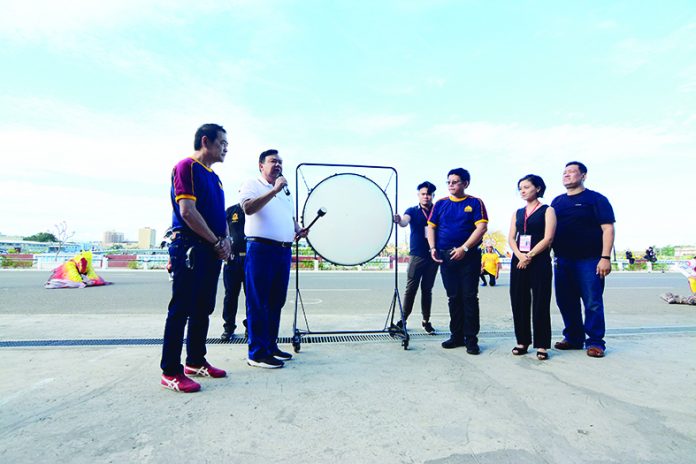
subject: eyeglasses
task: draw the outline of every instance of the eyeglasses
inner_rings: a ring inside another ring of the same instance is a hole
[[[461,181],[447,181],[447,185],[456,185],[461,183]]]

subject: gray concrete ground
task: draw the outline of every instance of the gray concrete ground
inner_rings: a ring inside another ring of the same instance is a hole
[[[696,445],[696,307],[664,304],[657,296],[666,291],[685,293],[688,289],[684,277],[674,274],[611,274],[607,286],[608,353],[605,359],[590,359],[583,351],[561,352],[552,349],[550,361],[538,362],[533,355],[514,357],[509,353],[514,343],[505,274],[496,288],[480,288],[483,354],[470,357],[463,349],[443,350],[440,345],[447,335],[421,336],[419,306],[409,321],[414,334],[407,352],[394,340],[353,343],[303,344],[301,352],[282,369],[269,371],[245,366],[246,348],[241,344],[209,344],[209,361],[229,371],[228,379],[202,379],[203,390],[193,395],[179,394],[159,388],[159,345],[7,347],[11,340],[44,340],[161,337],[170,286],[163,272],[105,272],[104,277],[117,283],[111,287],[76,290],[42,290],[47,272],[0,271],[0,463],[46,462],[279,462],[283,461],[417,463],[692,463]],[[393,292],[393,273],[302,273],[300,285],[310,327],[315,331],[382,329]],[[445,297],[439,279],[435,289],[433,324],[444,333],[448,320]],[[291,290],[283,318],[281,335],[290,336],[295,292]],[[208,336],[217,337],[221,331],[222,286]],[[559,339],[562,324],[555,305],[552,309],[555,340]],[[406,276],[400,274],[401,290]]]

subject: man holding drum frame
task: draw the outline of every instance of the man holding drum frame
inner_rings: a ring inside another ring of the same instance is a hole
[[[441,265],[442,280],[448,297],[451,337],[442,343],[442,347],[448,349],[465,346],[468,354],[476,355],[480,353],[477,336],[480,328],[478,293],[478,283],[480,271],[481,253],[479,247],[487,230],[488,219],[486,209],[481,199],[464,194],[470,183],[470,173],[461,167],[448,171],[448,188],[450,196],[439,200],[434,206],[428,222],[428,241],[432,259]]]
[[[250,366],[266,368],[279,368],[293,356],[279,349],[277,343],[281,310],[286,300],[292,254],[291,247],[294,239],[307,236],[307,230],[300,227],[294,216],[294,202],[287,187],[287,182],[282,173],[282,161],[277,150],[266,150],[259,157],[260,177],[245,182],[240,190],[240,202],[246,216],[245,231],[247,238],[247,251],[245,267],[245,275],[247,306],[248,354],[247,362]]]
[[[432,196],[436,188],[432,183],[425,181],[417,186],[419,204],[407,209],[403,216],[395,215],[394,222],[403,228],[410,224],[410,259],[407,272],[407,282],[404,297],[404,321],[408,318],[412,311],[419,285],[421,289],[421,296],[422,326],[427,333],[434,335],[435,331],[430,322],[432,299],[432,291],[439,264],[431,259],[427,239],[427,221],[433,207]],[[397,321],[397,325],[401,326],[401,321]]]

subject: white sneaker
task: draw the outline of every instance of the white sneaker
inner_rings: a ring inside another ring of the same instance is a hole
[[[250,358],[247,359],[247,363],[249,366],[273,369],[274,368],[281,368],[284,366],[284,362],[275,358],[271,356],[269,357],[257,360],[254,360]]]

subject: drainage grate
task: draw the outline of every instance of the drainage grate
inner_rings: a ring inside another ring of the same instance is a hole
[[[162,344],[162,338],[127,338],[123,339],[76,339],[54,340],[0,340],[0,348],[43,347],[98,346],[149,346]],[[393,337],[385,333],[332,335],[308,334],[302,336],[301,344],[346,343],[401,341],[400,337]],[[696,326],[689,326],[681,327],[676,326],[672,327],[654,327],[616,328],[607,330],[607,336],[637,336],[649,334],[665,334],[696,333]],[[515,333],[511,331],[483,331],[479,333],[479,338],[490,339],[513,338]],[[218,338],[208,338],[206,344],[225,344],[238,345],[247,344],[247,337],[238,337],[228,341],[223,341]],[[409,334],[410,339],[440,339],[450,335],[449,332],[440,332],[435,336],[420,332]],[[278,344],[292,344],[292,337],[279,337]]]

